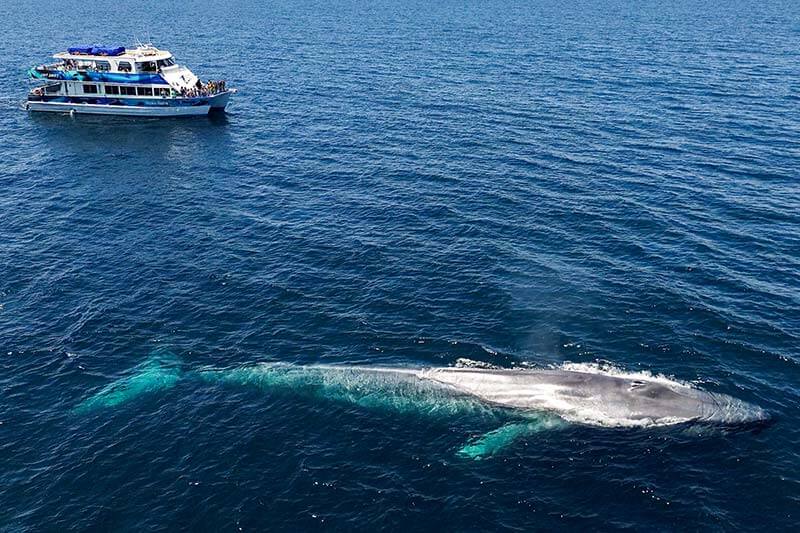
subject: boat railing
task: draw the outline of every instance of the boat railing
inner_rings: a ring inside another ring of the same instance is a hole
[[[179,94],[182,97],[192,98],[214,96],[223,93],[227,91],[226,82],[225,80],[209,80],[209,81],[197,87],[181,90]]]
[[[36,73],[35,77],[51,79],[60,79],[59,73],[73,71],[95,71],[100,70],[87,65],[70,64],[65,62],[56,62],[58,63],[43,64],[33,68],[31,71]]]
[[[110,71],[107,65],[106,67],[99,66],[93,61],[66,59],[61,61],[37,66],[36,70],[44,72],[49,71],[81,71],[104,72]],[[121,72],[126,72],[125,70],[121,70]]]
[[[60,83],[50,83],[32,88],[29,93],[29,98],[32,97],[35,99],[40,99],[45,96],[57,94],[60,89]]]
[[[37,66],[32,69],[41,74],[46,76],[48,74],[52,72],[59,71],[64,71],[65,69],[63,63],[53,63],[49,64],[44,64]]]

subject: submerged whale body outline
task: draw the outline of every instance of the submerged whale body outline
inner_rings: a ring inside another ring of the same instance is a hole
[[[133,369],[129,375],[106,386],[79,404],[74,412],[81,413],[118,406],[141,395],[171,388],[182,379],[194,379],[213,384],[251,386],[270,391],[281,390],[368,408],[445,417],[484,413],[502,421],[499,428],[474,439],[457,452],[461,456],[476,459],[495,454],[522,436],[573,424],[608,427],[648,427],[684,424],[704,424],[728,427],[761,424],[770,421],[770,415],[759,407],[724,394],[704,391],[687,384],[652,375],[611,373],[592,367],[548,368],[500,368],[464,360],[451,367],[410,368],[331,365],[297,365],[285,363],[262,363],[230,369],[202,368],[184,372],[177,358],[160,356],[149,359]]]

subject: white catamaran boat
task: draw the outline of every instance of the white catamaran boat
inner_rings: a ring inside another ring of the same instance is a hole
[[[70,113],[106,114],[136,116],[173,116],[204,115],[214,112],[223,112],[231,96],[237,90],[227,88],[225,81],[211,81],[203,83],[188,68],[178,65],[170,52],[158,49],[151,45],[140,45],[132,50],[121,47],[84,46],[71,47],[65,52],[55,54],[56,63],[36,67],[29,70],[29,77],[38,84],[28,94],[25,108],[31,111],[44,111]]]

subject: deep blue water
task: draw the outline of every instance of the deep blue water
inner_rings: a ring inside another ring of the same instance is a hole
[[[4,31],[0,48],[0,530],[389,530],[610,529],[791,529],[800,519],[800,4],[791,1],[733,2],[380,1],[376,2],[148,1],[114,4],[82,0],[52,6],[30,1],[0,3]],[[607,362],[623,372],[648,371],[753,402],[775,414],[775,423],[760,431],[567,428],[525,437],[494,457],[470,462],[453,454],[466,440],[496,427],[483,417],[432,417],[370,409],[298,394],[190,381],[88,414],[73,408],[155,354],[168,354],[186,368],[231,368],[265,362],[414,366],[449,365],[463,357],[504,366]],[[225,78],[240,90],[226,118],[157,120],[30,115],[20,110],[26,69],[76,42],[129,43],[148,36],[204,78]]]

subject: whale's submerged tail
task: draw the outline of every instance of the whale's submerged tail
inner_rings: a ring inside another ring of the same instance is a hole
[[[161,391],[173,387],[182,377],[180,362],[173,356],[166,354],[152,357],[134,368],[125,376],[105,386],[78,404],[73,411],[77,413],[86,413],[97,410],[116,407],[131,401],[142,395]]]

